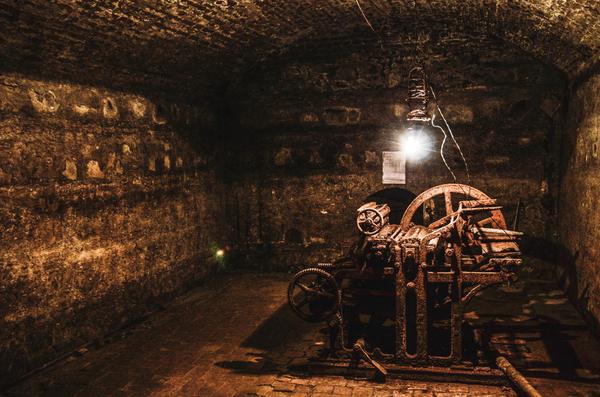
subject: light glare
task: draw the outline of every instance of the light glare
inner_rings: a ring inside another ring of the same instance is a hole
[[[408,132],[403,136],[402,141],[402,148],[408,158],[412,160],[418,160],[424,158],[429,150],[430,143],[428,138],[425,134],[421,133],[412,132]]]

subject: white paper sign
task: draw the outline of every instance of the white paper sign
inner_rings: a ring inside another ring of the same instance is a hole
[[[406,184],[406,157],[404,151],[382,151],[383,165],[383,177],[382,184]]]

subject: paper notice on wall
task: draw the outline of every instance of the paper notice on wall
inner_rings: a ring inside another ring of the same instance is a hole
[[[383,165],[383,177],[382,184],[406,184],[406,157],[404,152],[400,151],[382,151]]]

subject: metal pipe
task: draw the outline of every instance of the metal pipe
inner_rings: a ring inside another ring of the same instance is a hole
[[[497,365],[504,373],[515,386],[528,397],[542,397],[541,395],[529,382],[505,357],[499,356],[496,360]]]

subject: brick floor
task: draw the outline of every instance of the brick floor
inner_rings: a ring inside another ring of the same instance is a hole
[[[4,392],[8,396],[287,396],[331,397],[336,396],[392,397],[417,396],[516,396],[509,387],[389,380],[384,384],[341,377],[301,376],[292,374],[286,365],[304,355],[321,340],[315,339],[320,326],[306,323],[296,318],[287,308],[285,295],[289,275],[238,274],[221,276],[170,304],[166,309],[140,324],[114,336],[102,346],[95,346],[32,377]],[[538,357],[532,370],[534,384],[548,395],[600,396],[600,387],[593,371],[583,368],[577,370],[585,376],[576,379],[561,377],[560,366],[544,363],[544,355],[530,349],[536,347],[536,330],[530,327],[520,331],[507,326],[491,334],[490,343],[495,348],[507,348],[512,358],[524,366],[522,350],[515,358],[515,346],[523,346],[519,339],[527,339],[528,355]],[[519,306],[519,310],[544,312],[543,299],[561,303],[548,310],[569,312],[571,328],[580,329],[581,323],[556,293],[545,288],[530,295],[514,294],[513,304]],[[475,321],[504,325],[501,321],[492,321],[501,314],[488,310],[487,315],[478,316]],[[584,346],[596,348],[598,343],[590,339]],[[505,295],[513,292],[499,291]],[[509,338],[513,345],[506,344]]]

